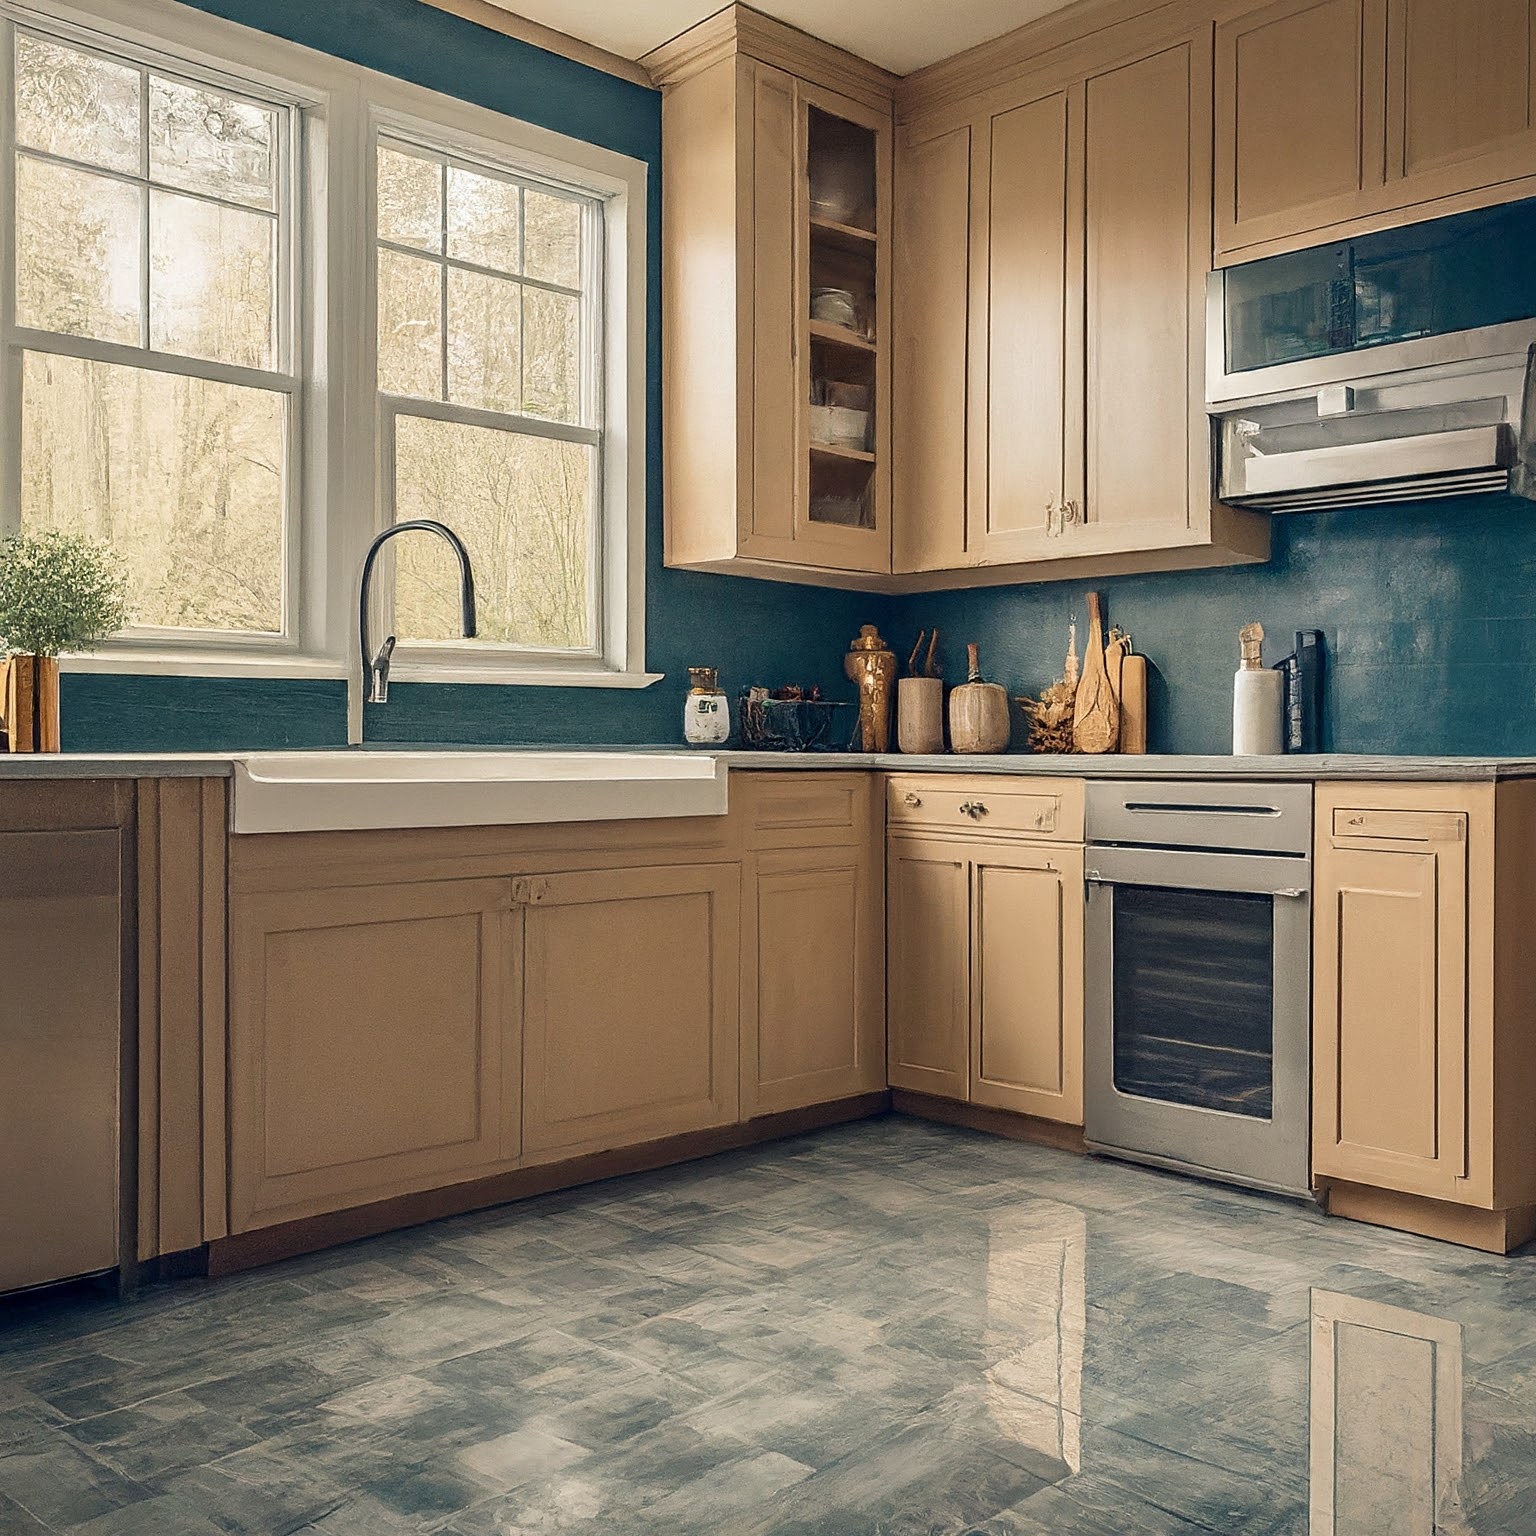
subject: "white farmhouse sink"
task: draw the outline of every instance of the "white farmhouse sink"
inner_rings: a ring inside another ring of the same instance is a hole
[[[235,759],[232,822],[236,834],[543,823],[720,815],[727,811],[727,767],[717,758],[689,753],[341,751],[270,753]]]

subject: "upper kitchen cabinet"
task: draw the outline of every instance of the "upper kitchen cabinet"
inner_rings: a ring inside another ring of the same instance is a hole
[[[664,317],[666,558],[669,565],[812,583],[883,586],[891,574],[890,323],[891,78],[881,70],[739,6],[728,8],[647,57],[645,62],[664,92]]]
[[[1282,0],[1223,18],[1216,30],[1216,250],[1220,258],[1324,243],[1335,234],[1410,221],[1518,195],[1509,185],[1536,174],[1536,2],[1527,0]]]
[[[972,94],[943,79],[931,93],[919,77],[902,101],[897,156],[895,572],[912,586],[973,585],[1227,564],[1268,558],[1267,523],[1213,503],[1204,390],[1204,287],[1210,252],[1211,35],[1142,21],[1104,33],[1047,68],[1036,63]]]

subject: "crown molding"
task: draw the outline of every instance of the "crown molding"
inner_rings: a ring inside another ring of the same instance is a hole
[[[641,64],[504,9],[490,0],[422,0],[427,5],[583,65],[650,88],[653,84],[650,74]]]
[[[674,86],[727,57],[744,56],[830,88],[879,111],[889,111],[899,77],[846,51],[739,3],[732,4],[643,56],[640,61],[654,84],[662,88]]]

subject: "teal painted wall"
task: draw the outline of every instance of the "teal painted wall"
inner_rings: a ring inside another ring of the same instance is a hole
[[[371,709],[366,731],[371,739],[469,743],[652,742],[678,740],[688,664],[718,665],[731,692],[752,681],[841,683],[841,654],[859,625],[874,616],[880,602],[852,594],[667,570],[661,564],[660,191],[660,98],[657,93],[476,26],[414,0],[191,0],[199,9],[646,161],[650,169],[647,482],[648,562],[648,669],[667,673],[665,681],[639,691],[416,684],[394,685],[388,706]],[[100,674],[66,674],[62,696],[65,750],[192,750],[339,745],[345,742],[345,686],[338,682],[155,678]]]
[[[1273,525],[1273,559],[1267,566],[903,598],[888,617],[893,644],[909,644],[919,626],[940,625],[950,682],[963,681],[966,640],[981,642],[983,672],[1017,692],[1034,693],[1060,674],[1070,612],[1086,630],[1085,594],[1091,585],[1104,595],[1109,621],[1121,624],[1151,661],[1150,744],[1152,750],[1223,754],[1231,749],[1231,688],[1238,657],[1237,630],[1251,619],[1265,624],[1267,662],[1288,654],[1297,628],[1323,629],[1330,657],[1326,706],[1330,749],[1341,752],[1536,755],[1536,632],[1531,621],[1536,569],[1536,504],[1505,496],[1400,507],[1277,517]]]

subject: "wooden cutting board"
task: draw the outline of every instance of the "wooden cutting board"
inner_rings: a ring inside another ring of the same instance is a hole
[[[1118,739],[1119,727],[1119,706],[1107,673],[1103,625],[1099,594],[1091,591],[1088,598],[1090,625],[1075,702],[1073,740],[1077,751],[1086,754],[1100,754],[1112,751]]]

